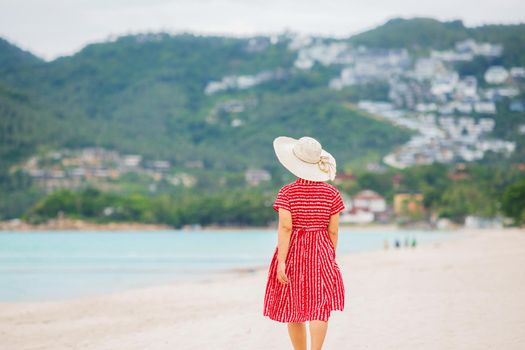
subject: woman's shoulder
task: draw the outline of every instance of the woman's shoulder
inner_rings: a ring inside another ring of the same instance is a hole
[[[289,191],[294,185],[293,181],[292,183],[289,183],[282,186],[279,190],[279,192],[281,192],[285,193]]]
[[[324,183],[326,187],[331,189],[332,190],[337,192],[339,191],[337,187],[334,185],[330,183],[324,182]]]
[[[324,183],[326,188],[335,195],[339,193],[339,191],[337,187],[335,185],[328,183],[324,182],[326,183]]]
[[[335,198],[340,195],[338,188],[334,185],[330,183],[326,182],[320,182],[316,187],[319,193],[321,193],[331,198]]]

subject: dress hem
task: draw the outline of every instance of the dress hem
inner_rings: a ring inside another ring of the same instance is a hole
[[[344,308],[337,308],[330,310],[328,313],[328,317],[326,318],[316,317],[312,316],[303,318],[295,319],[279,318],[273,317],[269,314],[264,312],[263,316],[268,318],[274,321],[282,323],[288,323],[305,322],[317,320],[323,321],[327,322],[331,316],[331,312],[336,311],[340,311],[340,312],[344,311]]]

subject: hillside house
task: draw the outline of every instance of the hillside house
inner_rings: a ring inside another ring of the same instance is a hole
[[[383,218],[387,210],[387,205],[384,197],[371,190],[363,190],[358,193],[352,198],[349,199],[345,204],[347,208],[341,215],[341,222],[345,223],[360,224],[365,224],[377,221],[379,217]]]
[[[247,183],[251,186],[258,186],[261,182],[266,181],[270,181],[271,179],[271,175],[267,170],[261,169],[253,169],[253,168],[245,171],[245,179]]]
[[[423,201],[423,194],[400,193],[394,195],[394,213],[398,216],[415,216],[420,215],[424,212]]]
[[[509,74],[508,70],[501,66],[492,66],[487,69],[487,70],[484,75],[484,77],[485,81],[489,84],[496,84],[494,85],[502,84],[507,81],[508,77],[509,79]]]

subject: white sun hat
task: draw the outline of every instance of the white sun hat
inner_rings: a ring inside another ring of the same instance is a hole
[[[336,160],[331,154],[324,150],[319,142],[314,138],[306,136],[296,139],[284,136],[279,136],[273,140],[273,146],[278,159],[284,167],[297,177],[313,181],[321,181],[334,180],[336,175]]]

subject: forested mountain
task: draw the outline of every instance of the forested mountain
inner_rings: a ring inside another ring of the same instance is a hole
[[[44,64],[43,61],[30,53],[22,50],[0,37],[0,73],[3,79],[9,78],[11,76],[18,76],[22,70]]]
[[[365,45],[370,47],[393,48],[405,48],[413,50],[444,49],[452,48],[456,42],[467,39],[473,39],[478,41],[502,44],[504,48],[504,53],[500,60],[493,62],[506,65],[521,66],[525,65],[525,24],[507,25],[486,25],[475,27],[466,27],[461,20],[443,22],[429,18],[419,18],[407,19],[395,18],[376,28],[351,37],[349,41],[356,45]]]
[[[39,152],[64,148],[73,149],[97,146],[127,154],[139,154],[148,160],[166,160],[179,169],[184,169],[189,161],[200,160],[206,173],[240,174],[250,167],[264,168],[274,175],[284,174],[284,169],[275,161],[271,141],[278,135],[317,137],[337,158],[339,170],[366,160],[378,161],[394,147],[408,141],[411,132],[360,111],[352,104],[361,99],[387,101],[388,85],[378,82],[347,87],[339,90],[329,89],[329,81],[340,74],[342,64],[322,64],[322,59],[306,69],[297,66],[299,51],[292,48],[301,37],[290,33],[267,37],[239,38],[156,33],[125,36],[110,41],[88,45],[76,54],[46,62],[0,38],[0,196],[8,200],[0,201],[0,218],[19,214],[37,197],[25,175],[9,173],[10,167]],[[392,19],[382,26],[346,39],[313,38],[314,42],[359,45],[382,48],[406,48],[416,54],[430,50],[452,48],[455,42],[468,38],[504,44],[504,55],[494,60],[470,63],[460,68],[477,75],[490,64],[525,65],[525,25],[465,27],[461,21],[441,22],[431,19]],[[205,190],[212,190],[217,183],[208,180]],[[513,121],[504,125],[511,128],[515,126]]]
[[[54,137],[28,137],[36,145],[78,147],[95,145],[154,158],[166,159],[178,164],[190,159],[201,159],[210,167],[239,170],[249,165],[268,165],[272,155],[271,141],[276,135],[289,134],[297,137],[303,134],[310,134],[329,144],[347,161],[369,150],[384,151],[405,139],[406,133],[381,122],[370,120],[356,112],[343,108],[341,103],[352,96],[328,92],[326,87],[329,75],[321,69],[308,73],[292,72],[294,53],[286,49],[286,41],[261,51],[249,52],[248,39],[238,39],[184,35],[154,34],[124,37],[112,42],[91,45],[71,57],[64,57],[48,63],[18,61],[21,69],[16,70],[11,59],[4,68],[10,73],[2,76],[2,96],[10,102],[7,107],[25,115],[34,115],[31,111],[19,110],[11,95],[20,94],[31,103],[29,108],[38,110],[35,121],[46,117],[46,122],[38,130]],[[204,91],[207,83],[231,75],[247,75],[273,69],[283,69],[287,77],[244,91],[233,91],[207,97]],[[217,104],[230,98],[255,100],[257,104],[236,117],[243,118],[244,124],[242,128],[231,128],[230,115],[219,115],[219,120],[214,123],[207,121]],[[16,49],[8,45],[3,51],[10,52]],[[2,144],[2,148],[7,149],[11,144]],[[244,152],[237,152],[240,146]]]

